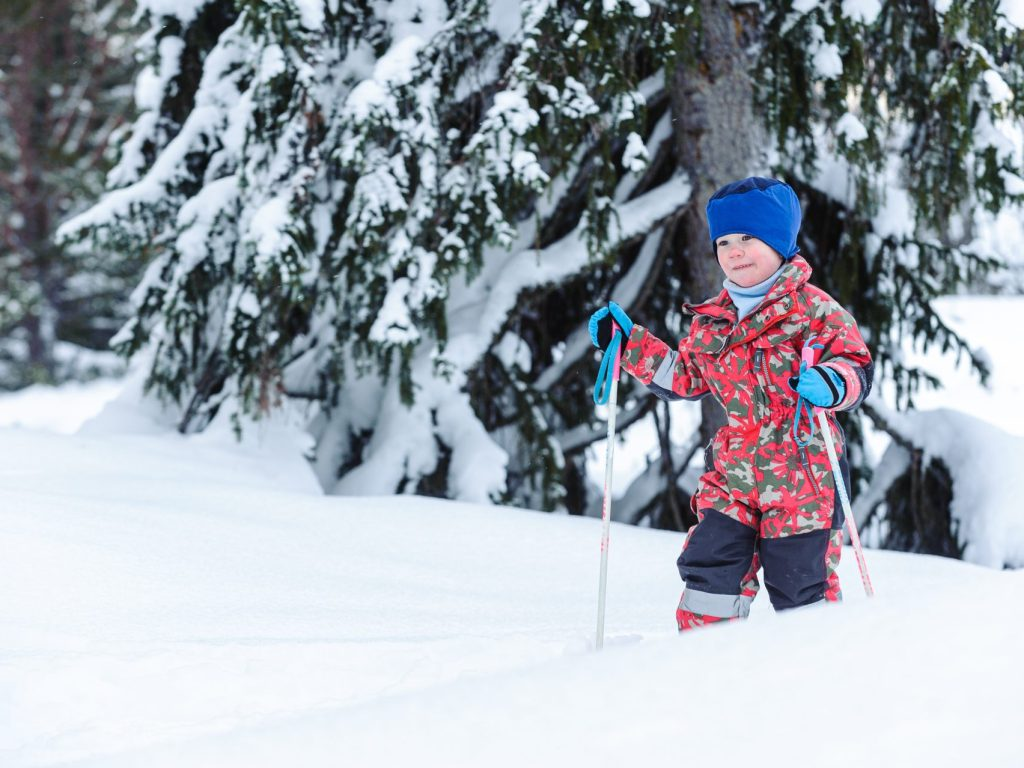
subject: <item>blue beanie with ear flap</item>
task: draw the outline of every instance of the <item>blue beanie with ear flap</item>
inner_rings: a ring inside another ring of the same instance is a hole
[[[797,238],[801,223],[801,211],[799,201],[793,189],[788,185],[778,180],[759,177],[751,177],[722,186],[709,200],[706,211],[712,245],[722,236],[734,233],[751,235],[763,241],[788,260],[798,253]]]

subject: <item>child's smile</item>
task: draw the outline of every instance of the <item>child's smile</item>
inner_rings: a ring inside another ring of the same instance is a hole
[[[716,241],[716,252],[719,263],[727,278],[742,287],[750,287],[765,280],[778,270],[782,263],[782,257],[763,241],[753,236],[739,233],[734,233],[720,236]]]

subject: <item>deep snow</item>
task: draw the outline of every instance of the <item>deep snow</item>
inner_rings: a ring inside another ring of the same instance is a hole
[[[57,435],[3,428],[0,532],[0,765],[10,768],[41,765],[183,767],[462,765],[824,765],[1020,765],[1024,760],[1018,729],[1024,717],[1018,647],[1024,620],[1016,606],[1024,573],[989,570],[950,560],[873,551],[867,553],[878,597],[867,602],[849,550],[841,567],[848,600],[841,606],[776,616],[762,594],[748,623],[676,636],[673,626],[679,535],[615,525],[612,534],[606,651],[592,653],[596,600],[599,521],[410,497],[336,498],[322,497],[309,469],[271,435],[240,448],[225,435]]]

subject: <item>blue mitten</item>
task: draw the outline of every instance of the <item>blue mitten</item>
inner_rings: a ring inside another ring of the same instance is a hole
[[[812,367],[802,369],[801,374],[790,379],[790,385],[797,393],[814,406],[826,408],[834,408],[844,399],[846,390],[845,384],[840,375],[827,366],[816,365]]]
[[[592,342],[597,347],[601,349],[607,349],[612,339],[612,327],[613,321],[619,325],[624,335],[623,343],[628,338],[633,327],[633,323],[623,309],[616,302],[609,302],[608,307],[602,307],[593,313],[589,321],[588,328]],[[625,342],[620,349],[625,350]]]

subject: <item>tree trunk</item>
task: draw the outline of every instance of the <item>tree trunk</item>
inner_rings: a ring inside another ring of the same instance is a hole
[[[41,75],[60,51],[48,44],[49,26],[34,21],[23,25],[16,39],[14,49],[19,64],[12,78],[11,98],[12,113],[11,121],[23,177],[17,191],[16,204],[24,219],[22,230],[24,261],[22,267],[25,281],[36,286],[37,292],[32,311],[24,319],[23,326],[27,336],[28,360],[32,379],[52,381],[54,372],[53,306],[49,303],[52,293],[49,203],[42,175],[43,160],[48,151],[49,125],[49,99],[45,89],[48,84]],[[68,8],[58,7],[52,10],[64,16]]]
[[[693,205],[687,209],[681,227],[679,247],[683,249],[687,273],[685,283],[690,300],[699,300],[716,295],[721,289],[722,273],[710,243],[705,213],[707,201],[716,189],[728,182],[748,176],[762,165],[757,148],[763,145],[763,131],[753,109],[754,84],[750,75],[754,37],[759,20],[756,6],[734,6],[720,0],[701,0],[702,26],[698,52],[691,62],[683,61],[673,74],[670,89],[676,151],[680,166],[689,176],[693,189]],[[723,408],[710,397],[702,401],[701,440],[706,444],[726,419]]]

